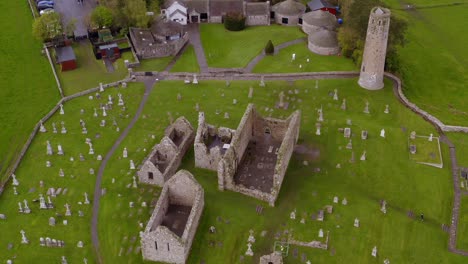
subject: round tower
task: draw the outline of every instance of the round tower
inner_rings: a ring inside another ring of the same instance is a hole
[[[391,13],[389,9],[379,7],[375,7],[371,10],[369,19],[367,33],[364,50],[359,80],[358,82],[361,87],[370,90],[376,90],[384,87],[383,78],[387,44]]]

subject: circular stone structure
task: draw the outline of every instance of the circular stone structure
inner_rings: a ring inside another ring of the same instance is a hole
[[[304,13],[305,13],[306,7],[305,5],[301,3],[294,0],[287,0],[277,4],[272,7],[272,11],[274,12],[275,16],[275,22],[278,24],[290,26],[294,26],[299,24],[299,20]]]
[[[333,31],[325,30],[322,30],[311,33],[308,38],[308,46],[309,50],[317,54],[322,55],[337,55],[340,51],[337,38],[337,33]]]
[[[306,34],[310,34],[317,31],[325,29],[327,30],[334,31],[338,25],[336,17],[332,14],[326,11],[317,10],[315,11],[309,12],[303,15],[302,18],[303,22],[302,23],[302,29]]]

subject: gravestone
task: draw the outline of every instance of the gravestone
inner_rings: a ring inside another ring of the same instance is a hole
[[[248,98],[252,98],[253,96],[253,87],[250,87],[249,89]]]
[[[137,185],[136,178],[134,175],[133,178],[132,188],[137,188]]]
[[[344,129],[344,137],[346,138],[350,138],[351,136],[351,128],[347,127],[345,128]]]
[[[319,238],[323,238],[324,234],[323,235],[323,231],[324,230],[320,229],[318,235]]]
[[[61,123],[61,134],[66,134],[67,133],[67,129],[66,129],[64,124],[65,124],[63,120]]]
[[[346,103],[346,99],[343,99],[342,101],[341,108],[342,110],[346,110],[347,108]]]
[[[7,218],[5,214],[0,214],[0,219],[2,220],[6,220]]]
[[[416,132],[414,131],[413,130],[410,134],[410,139],[413,140],[416,138]]]
[[[432,142],[433,140],[433,134],[431,133],[428,139],[428,141]]]
[[[22,241],[21,239],[21,244],[29,244],[29,240],[27,238],[25,234],[25,231],[23,230],[20,231],[22,238],[21,236]]]
[[[47,146],[47,150],[46,154],[49,155],[53,155],[53,152],[52,147],[49,141],[46,141]]]
[[[362,130],[361,133],[361,139],[363,140],[367,140],[368,134],[367,130]]]
[[[324,207],[327,213],[330,214],[333,212],[333,206],[331,205],[327,205]]]
[[[50,217],[49,220],[49,226],[55,226],[56,225],[56,221],[54,217]]]
[[[278,96],[279,96],[278,108],[284,108],[284,93],[285,92],[281,91]]]
[[[337,89],[334,89],[333,100],[336,100],[337,102],[338,98],[338,93]]]
[[[102,161],[102,156],[100,155],[98,155],[97,158],[98,161]]]
[[[22,201],[24,202],[24,207],[23,211],[26,215],[27,214],[31,213],[31,211],[29,207],[28,208],[28,204],[26,200]]]
[[[252,244],[251,246],[251,243],[248,243],[247,246],[248,248],[245,254],[245,255],[249,256],[253,256],[254,254],[251,248]]]
[[[317,221],[323,221],[324,219],[324,210],[320,210],[317,216]]]
[[[46,205],[45,200],[42,194],[39,195],[40,205],[40,209],[48,209]]]
[[[60,104],[59,106],[60,108],[60,112],[59,110],[60,115],[64,115],[65,114],[64,111],[63,104]]]
[[[130,160],[130,170],[135,170],[135,165],[133,161],[134,160]]]
[[[195,74],[193,75],[193,79],[192,83],[194,84],[198,84],[198,82],[197,75]]]
[[[41,121],[40,123],[40,127],[39,131],[43,133],[47,132],[47,130]]]
[[[253,235],[253,230],[250,230],[249,233],[250,233],[248,238],[248,242],[251,243],[255,243],[256,240],[255,239]]]
[[[93,116],[96,117],[98,117],[97,109],[95,108],[94,107],[94,112]]]
[[[67,203],[63,206],[67,209],[66,210],[65,216],[71,216],[71,212],[70,207],[68,203]]]
[[[296,210],[295,210],[291,212],[290,215],[290,219],[293,219],[293,221],[296,217]]]
[[[359,228],[360,226],[360,222],[358,218],[355,218],[354,223],[354,227]]]
[[[333,203],[338,203],[338,199],[339,200],[337,196],[336,195],[333,199]]]
[[[265,87],[266,86],[264,80],[264,76],[261,76],[260,82],[259,86],[261,87]]]
[[[410,145],[410,153],[412,154],[416,154],[417,150],[416,145],[412,145],[414,144]]]
[[[77,246],[79,248],[83,248],[83,246],[84,246],[82,241],[78,241]]]
[[[224,117],[225,119],[229,119],[230,117],[229,113],[227,112],[225,112]]]
[[[318,89],[319,88],[318,81],[319,80],[316,80],[315,85],[315,89]]]
[[[84,195],[85,199],[84,204],[90,204],[90,201],[89,201],[87,193],[85,191]]]
[[[123,158],[127,158],[128,156],[128,152],[126,146],[123,151],[123,156],[122,154]]]
[[[352,139],[350,139],[346,146],[346,149],[350,149],[351,151],[352,147]]]
[[[57,146],[58,152],[57,154],[60,155],[64,155],[64,153],[61,145],[60,144]]]
[[[345,198],[343,198],[342,203],[342,205],[347,205],[347,199]]]
[[[55,134],[59,133],[57,131],[57,129],[54,121],[52,124],[53,129],[53,133]]]
[[[59,176],[62,177],[66,176],[64,174],[64,172],[62,168],[61,167],[59,171]]]
[[[236,105],[237,103],[237,99],[233,99],[233,105]]]
[[[15,186],[19,186],[19,181],[17,179],[15,174],[13,174],[11,175],[12,179],[12,185]]]
[[[15,187],[13,187],[14,193],[14,195],[18,195],[17,188]]]
[[[90,167],[89,172],[90,175],[94,175],[95,172],[93,168],[91,168]]]
[[[386,209],[386,202],[387,201],[383,200],[381,205],[381,209],[380,209],[382,213],[386,214],[387,210]]]
[[[369,114],[370,113],[369,108],[369,102],[367,101],[363,112],[366,114]]]
[[[377,248],[375,245],[372,250],[371,256],[372,255],[373,257],[377,257]]]
[[[383,128],[380,133],[380,136],[383,138],[385,138],[385,131]]]
[[[68,263],[65,256],[62,256],[61,260],[61,264],[68,264]]]
[[[321,135],[321,124],[320,123],[316,123],[316,135]]]
[[[106,120],[102,119],[100,123],[100,127],[105,127],[106,123]]]
[[[105,117],[107,116],[106,108],[103,106],[102,109],[102,116]]]
[[[319,115],[318,120],[318,122],[322,122],[324,121],[323,114],[323,108],[321,105],[321,109],[320,107],[317,111]]]
[[[364,151],[360,158],[361,161],[365,161],[366,159],[366,151]]]
[[[389,105],[387,104],[385,108],[384,113],[387,114],[389,113]]]

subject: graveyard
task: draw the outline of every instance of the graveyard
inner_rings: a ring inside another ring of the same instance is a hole
[[[121,58],[113,74],[105,73],[104,65],[90,57],[89,50],[78,50],[83,65],[78,71],[58,73],[66,96],[83,91],[89,92],[57,105],[56,110],[42,125],[16,170],[0,194],[0,263],[155,263],[143,260],[140,236],[145,229],[164,188],[140,182],[137,172],[152,149],[163,138],[165,129],[179,117],[185,117],[196,131],[199,112],[204,112],[208,124],[236,129],[248,105],[253,104],[262,117],[284,119],[300,110],[300,134],[274,207],[263,201],[229,190],[219,191],[217,172],[196,167],[193,144],[189,148],[177,170],[188,170],[204,190],[204,207],[187,263],[258,263],[261,257],[276,251],[289,263],[466,263],[466,257],[448,250],[455,196],[461,197],[455,248],[466,255],[468,224],[468,136],[462,133],[441,133],[429,122],[403,105],[395,95],[392,81],[386,77],[383,90],[371,91],[359,87],[357,77],[343,76],[337,79],[320,75],[304,79],[288,77],[265,80],[258,75],[222,75],[191,82],[201,70],[194,48],[188,45],[172,67],[167,70],[172,57],[145,60],[128,74]],[[454,6],[407,11],[397,10],[411,22],[408,45],[402,49],[403,89],[409,100],[450,125],[466,124],[463,85],[466,72],[463,41],[446,41],[440,34],[443,27],[446,38],[452,40],[457,36],[452,22],[463,24],[463,11],[453,12]],[[17,156],[32,126],[50,110],[59,98],[48,64],[33,57],[31,66],[41,70],[27,81],[35,84],[28,86],[12,74],[2,87],[23,86],[36,89],[15,94],[2,108],[8,115],[4,122],[13,124],[0,134],[4,147],[0,151],[6,165]],[[228,32],[220,25],[202,24],[199,29],[208,67],[243,68],[260,53],[270,38],[275,45],[304,38],[305,34],[297,27],[267,26],[250,27],[241,32]],[[252,69],[253,73],[298,73],[359,70],[351,60],[340,56],[320,56],[309,51],[305,41],[282,48],[275,56],[263,56]],[[452,143],[455,147],[459,176],[454,189]],[[88,90],[101,84],[124,79],[113,87]],[[420,52],[427,44],[434,52],[430,54]],[[253,159],[246,161],[252,172],[256,165]],[[185,83],[176,72],[188,72]],[[263,152],[280,144],[270,146],[260,144]],[[435,27],[429,16],[443,22]],[[35,43],[30,50],[38,53],[39,43]],[[388,1],[393,8],[401,6],[395,1]],[[12,62],[11,73],[20,66]],[[150,77],[141,76],[150,71],[156,72]],[[414,0],[412,4],[427,4],[421,0]],[[93,235],[98,238],[99,245],[93,244]],[[132,78],[132,71],[140,74]],[[0,171],[9,169],[2,165]]]

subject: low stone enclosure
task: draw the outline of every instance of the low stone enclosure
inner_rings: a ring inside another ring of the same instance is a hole
[[[283,264],[283,259],[281,253],[277,252],[274,252],[268,255],[263,255],[265,256],[260,257],[259,264]]]
[[[206,123],[204,113],[200,111],[199,115],[197,132],[195,138],[194,146],[195,158],[195,166],[201,168],[209,169],[217,172],[219,162],[223,157],[230,145],[232,138],[235,133],[235,130],[229,128],[221,127],[217,128]]]
[[[140,232],[142,256],[144,260],[158,261],[172,263],[185,263],[188,257],[195,234],[197,230],[204,207],[204,191],[202,187],[196,180],[191,173],[185,170],[180,170],[170,179],[165,183],[163,189],[150,219],[144,231]]]
[[[144,161],[137,174],[140,182],[155,185],[161,186],[172,177],[180,165],[183,157],[193,142],[195,134],[193,128],[189,122],[185,117],[179,117],[176,121],[167,128],[166,128],[164,137],[161,139],[160,143],[155,146],[152,151]]]
[[[301,111],[296,111],[289,116],[286,120],[271,118],[264,118],[257,112],[253,104],[249,104],[243,117],[231,141],[230,146],[222,158],[218,165],[218,186],[219,190],[232,190],[268,202],[270,206],[274,206],[295,145],[298,139],[300,124]]]

